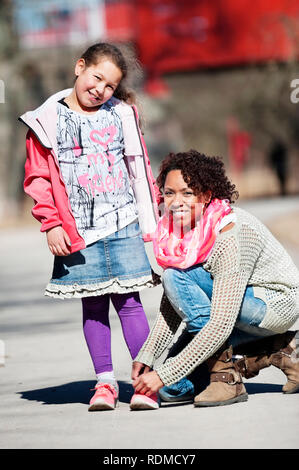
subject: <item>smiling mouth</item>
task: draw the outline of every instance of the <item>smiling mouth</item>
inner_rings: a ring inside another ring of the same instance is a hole
[[[187,210],[174,210],[176,211],[171,211],[173,215],[173,216],[177,216],[177,217],[186,215],[187,214],[191,212]]]
[[[100,101],[101,99],[97,96],[96,96],[92,93],[89,91],[88,91],[90,98],[95,101]]]

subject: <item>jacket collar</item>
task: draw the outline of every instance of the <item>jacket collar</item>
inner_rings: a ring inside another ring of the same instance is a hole
[[[57,102],[63,98],[67,97],[72,92],[72,88],[68,88],[56,93],[48,98],[43,104],[33,111],[29,111],[20,116],[19,120],[29,127],[35,134],[43,146],[49,149],[53,149],[55,155],[57,155],[57,131],[56,127],[57,121]],[[137,123],[138,116],[136,108],[125,103],[113,97],[112,96],[111,101],[121,119],[124,137],[125,149],[125,155],[143,155],[143,147],[140,140]]]
[[[29,127],[36,135],[43,146],[52,149],[56,152],[57,149],[56,136],[57,108],[57,102],[63,98],[67,97],[72,92],[72,88],[68,88],[52,95],[40,106],[34,110],[25,113],[19,117],[19,120]]]

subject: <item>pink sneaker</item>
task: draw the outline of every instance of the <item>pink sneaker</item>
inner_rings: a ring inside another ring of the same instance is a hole
[[[116,407],[118,396],[117,392],[114,387],[110,384],[106,383],[98,383],[93,390],[95,390],[95,394],[93,396],[90,401],[90,405],[87,411],[96,411],[113,409]]]
[[[141,394],[135,393],[132,397],[130,404],[131,411],[132,410],[139,410],[158,409],[159,407],[159,400],[157,392],[150,396],[148,396]]]

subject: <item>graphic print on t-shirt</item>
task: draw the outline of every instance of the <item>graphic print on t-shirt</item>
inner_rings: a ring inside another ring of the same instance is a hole
[[[127,169],[123,157],[123,151],[124,147],[121,120],[108,101],[97,113],[91,116],[76,113],[62,104],[58,104],[58,121],[57,130],[58,158],[62,176],[67,190],[72,212],[75,218],[78,231],[88,244],[125,226],[136,218],[136,208],[133,194],[130,184]]]

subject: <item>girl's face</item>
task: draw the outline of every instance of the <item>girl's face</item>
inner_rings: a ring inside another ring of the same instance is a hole
[[[95,65],[86,66],[84,59],[79,59],[76,64],[75,71],[77,78],[74,87],[76,94],[77,103],[81,110],[86,112],[93,111],[94,113],[94,108],[99,107],[111,98],[122,78],[122,72],[116,65],[107,58],[103,58]]]
[[[203,213],[205,204],[209,202],[211,198],[210,192],[195,195],[194,191],[187,185],[182,176],[181,170],[170,170],[166,177],[164,188],[164,200],[167,210],[172,217],[174,224],[182,230],[186,232],[194,227],[202,214]]]

